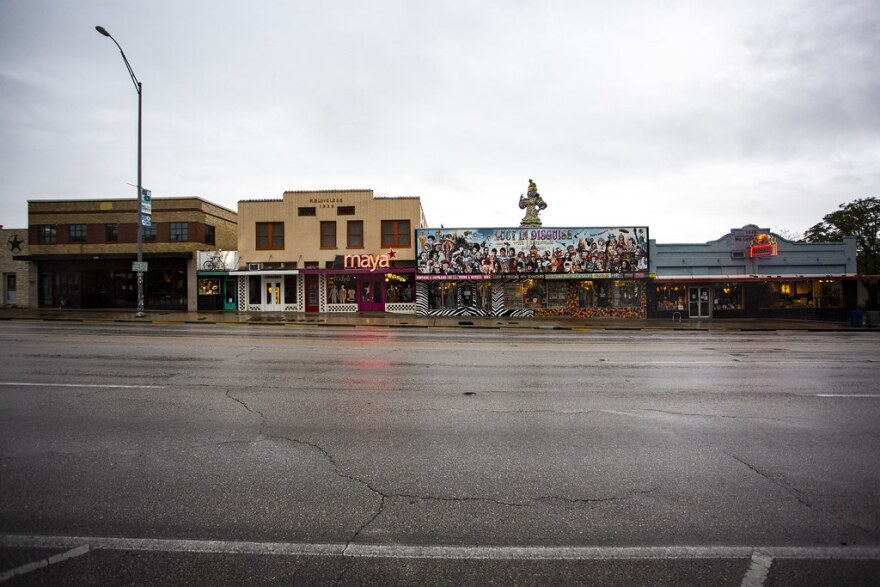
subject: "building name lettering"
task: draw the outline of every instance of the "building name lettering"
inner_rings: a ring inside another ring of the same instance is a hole
[[[572,239],[572,229],[511,229],[509,230],[495,230],[493,236],[495,241],[523,241],[568,240]]]
[[[368,269],[372,272],[379,268],[390,268],[390,255],[386,253],[385,254],[373,255],[368,254],[360,255],[344,255],[344,268],[349,269]]]
[[[329,204],[342,203],[342,198],[310,198],[308,203],[315,204]]]

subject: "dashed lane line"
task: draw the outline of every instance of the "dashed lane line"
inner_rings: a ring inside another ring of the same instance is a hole
[[[83,555],[90,551],[90,546],[87,544],[81,544],[65,552],[58,554],[30,563],[28,563],[0,573],[0,582],[4,582],[17,576],[23,575],[33,571],[39,569]]]
[[[755,551],[752,555],[749,567],[741,583],[741,587],[762,587],[766,580],[774,558],[762,552]]]

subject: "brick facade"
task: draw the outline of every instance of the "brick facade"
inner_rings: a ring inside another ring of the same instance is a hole
[[[101,200],[29,200],[27,239],[30,245],[26,258],[32,263],[36,284],[32,297],[34,306],[127,307],[131,304],[133,272],[130,265],[137,255],[137,203],[134,198]],[[153,306],[196,310],[196,251],[215,250],[236,250],[238,213],[197,197],[152,198],[152,226],[154,237],[145,229],[142,251],[150,269],[146,276],[147,304]]]
[[[35,304],[35,278],[31,262],[14,260],[14,256],[27,255],[29,238],[27,229],[8,229],[0,227],[0,252],[0,274],[3,278],[0,282],[0,306],[33,307]]]

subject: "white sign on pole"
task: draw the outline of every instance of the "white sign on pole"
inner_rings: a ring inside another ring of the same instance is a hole
[[[132,272],[144,273],[148,271],[148,263],[144,262],[132,261]]]
[[[144,214],[151,214],[152,208],[151,195],[151,191],[147,189],[142,189],[141,208],[141,212]]]

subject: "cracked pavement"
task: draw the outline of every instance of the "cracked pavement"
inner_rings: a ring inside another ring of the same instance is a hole
[[[359,544],[534,546],[716,544],[876,544],[880,539],[880,464],[880,399],[846,397],[846,393],[871,391],[880,372],[875,337],[815,333],[589,333],[394,331],[374,329],[337,333],[330,329],[241,328],[219,335],[209,326],[176,327],[165,337],[159,327],[9,324],[0,329],[0,338],[11,349],[3,359],[0,403],[0,525],[5,533],[65,534],[271,541],[340,545],[340,555]],[[348,565],[335,578],[344,583]]]

